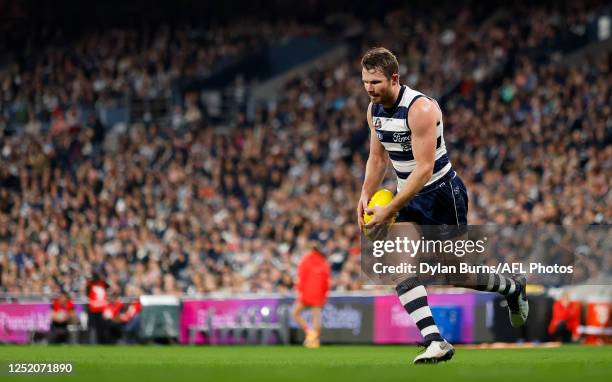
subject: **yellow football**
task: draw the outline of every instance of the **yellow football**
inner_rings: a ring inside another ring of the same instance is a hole
[[[375,206],[384,206],[389,204],[392,200],[394,196],[392,192],[386,189],[379,189],[371,198],[368,204],[368,207],[371,208]],[[372,219],[372,215],[364,212],[364,221],[366,224]]]

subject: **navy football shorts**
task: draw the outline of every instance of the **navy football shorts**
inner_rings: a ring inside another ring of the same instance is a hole
[[[444,230],[438,231],[443,236],[453,236],[465,232],[467,227],[468,197],[466,187],[455,171],[452,168],[445,176],[433,183],[425,187],[408,202],[405,206],[401,208],[396,217],[396,222],[413,222],[422,226],[445,226],[451,231],[445,234]]]

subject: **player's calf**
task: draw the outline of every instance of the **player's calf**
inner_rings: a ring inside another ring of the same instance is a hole
[[[516,328],[524,325],[528,317],[529,311],[529,306],[526,293],[526,277],[523,275],[515,275],[512,280],[517,284],[517,289],[514,294],[507,295],[506,298],[508,304],[510,321],[512,326]]]
[[[428,345],[433,341],[444,341],[435,322],[427,300],[427,293],[425,287],[419,283],[418,278],[410,278],[403,281],[396,286],[396,291],[401,303],[419,329],[426,345]]]
[[[523,275],[514,275],[510,277],[496,274],[478,274],[478,285],[475,289],[483,291],[497,292],[505,296],[508,303],[511,326],[515,327],[520,327],[526,322],[529,311],[529,306],[526,294],[526,277]]]

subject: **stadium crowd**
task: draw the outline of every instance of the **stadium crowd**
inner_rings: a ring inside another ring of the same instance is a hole
[[[288,292],[293,288],[297,260],[315,243],[329,257],[334,275],[333,290],[361,290],[359,254],[360,236],[354,217],[367,157],[366,97],[359,75],[358,57],[345,57],[288,82],[279,101],[259,106],[253,119],[239,113],[230,132],[206,127],[204,109],[193,95],[186,96],[184,104],[172,109],[167,123],[134,121],[128,126],[104,127],[95,107],[125,97],[171,96],[173,79],[205,74],[255,44],[242,38],[263,25],[254,25],[220,31],[221,42],[214,37],[208,46],[189,38],[198,34],[161,28],[146,40],[133,31],[118,31],[85,37],[66,49],[47,49],[1,71],[0,130],[0,291],[12,293],[52,293],[62,289],[84,296],[87,280],[95,271],[104,273],[112,293],[188,294],[218,292]],[[545,7],[509,25],[494,20],[485,23],[464,11],[447,24],[443,17],[403,29],[404,11],[391,12],[382,25],[371,24],[362,47],[376,41],[398,52],[403,82],[437,96],[451,92],[443,105],[449,157],[470,191],[470,224],[577,224],[610,223],[612,87],[610,55],[603,55],[588,65],[566,68],[555,57],[568,40],[560,35],[586,21],[588,9],[564,9],[549,13]],[[266,23],[267,36],[288,36]],[[293,26],[294,34],[311,30]],[[390,170],[387,186],[395,184]],[[542,64],[542,50],[549,63]]]
[[[19,58],[8,62],[2,69],[0,85],[2,89],[0,125],[8,127],[25,125],[27,133],[38,134],[43,126],[50,125],[53,135],[71,128],[100,108],[127,104],[132,99],[171,98],[178,81],[188,81],[205,77],[236,62],[245,55],[257,51],[268,44],[274,44],[294,36],[317,33],[317,26],[300,25],[290,22],[271,22],[262,20],[256,23],[236,23],[225,25],[203,27],[162,25],[155,28],[129,28],[95,29],[78,36],[67,36],[59,30],[54,34],[37,34],[38,28],[33,28],[28,40],[18,51]],[[179,110],[189,118],[198,113],[191,104],[179,105]]]

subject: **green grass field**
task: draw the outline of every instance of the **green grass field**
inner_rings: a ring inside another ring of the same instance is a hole
[[[612,346],[600,347],[568,346],[549,348],[489,350],[459,349],[451,362],[435,365],[412,365],[411,361],[419,350],[414,346],[327,346],[314,350],[294,346],[246,347],[120,346],[22,346],[0,345],[1,380],[72,381],[243,381],[371,381],[375,382],[392,381],[497,381],[501,380],[524,381],[612,381]],[[72,375],[40,376],[8,375],[7,362],[51,362],[71,362],[75,367]]]

